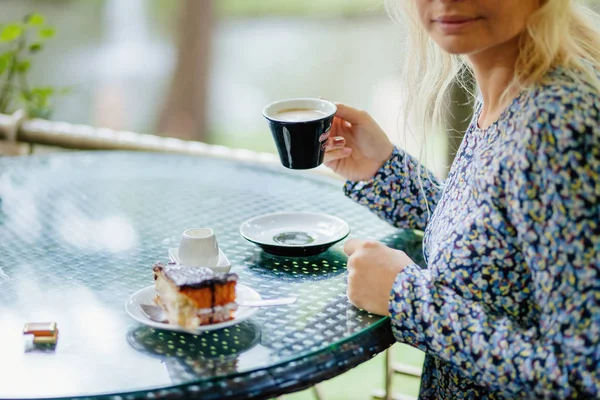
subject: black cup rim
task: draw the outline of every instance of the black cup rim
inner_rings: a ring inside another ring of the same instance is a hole
[[[279,100],[268,104],[264,107],[262,113],[264,117],[268,120],[273,122],[280,123],[288,125],[292,125],[312,123],[329,119],[333,117],[337,112],[337,107],[334,103],[327,100],[316,98],[291,98],[289,99]],[[294,101],[314,101],[319,102],[326,103],[334,107],[332,112],[323,117],[315,119],[303,121],[288,121],[277,119],[267,115],[267,109],[271,107],[276,104],[286,102],[291,102]]]

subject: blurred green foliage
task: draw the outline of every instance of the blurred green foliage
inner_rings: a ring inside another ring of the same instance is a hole
[[[216,17],[257,17],[298,16],[340,16],[349,17],[374,15],[378,16],[383,15],[383,0],[213,0]],[[182,5],[184,1],[164,0],[154,0],[149,3],[154,17],[168,24],[168,20]]]
[[[33,13],[26,16],[22,22],[13,22],[0,24],[0,112],[8,114],[20,108],[24,109],[29,117],[49,118],[52,112],[52,100],[56,95],[66,92],[49,86],[30,87],[28,80],[28,73],[31,67],[33,58],[36,54],[43,50],[45,42],[55,36],[55,29],[47,24],[44,15]]]
[[[383,0],[299,0],[262,0],[258,1],[238,0],[218,0],[214,2],[217,15],[224,16],[311,16],[363,16],[371,14],[377,15],[381,15],[383,8]]]

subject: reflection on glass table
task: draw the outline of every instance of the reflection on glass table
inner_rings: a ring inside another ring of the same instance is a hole
[[[412,258],[419,261],[421,235],[395,229],[343,196],[340,181],[273,167],[222,160],[162,154],[117,152],[80,152],[0,160],[0,352],[5,368],[0,376],[0,398],[36,398],[117,395],[181,398],[188,396],[207,398],[272,397],[302,389],[343,373],[389,347],[393,341],[388,319],[356,310],[346,298],[346,259],[340,242],[325,252],[312,257],[283,257],[270,255],[240,237],[239,226],[253,216],[280,211],[303,211],[326,212],[344,220],[352,227],[350,236],[379,240],[407,251]],[[156,261],[169,262],[168,250],[176,246],[182,231],[191,227],[212,227],[241,284],[256,290],[264,298],[296,296],[299,301],[286,307],[262,308],[247,321],[226,329],[196,336],[156,330],[139,324],[128,316],[123,305],[131,294],[152,284],[152,266]],[[22,333],[24,323],[37,321],[57,321],[60,330],[58,344],[53,348],[27,350]]]

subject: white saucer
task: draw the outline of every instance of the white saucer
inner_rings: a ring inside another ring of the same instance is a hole
[[[221,273],[228,273],[231,268],[231,263],[221,249],[219,247],[219,258],[216,266],[211,268],[214,272]],[[172,261],[179,264],[178,248],[173,248],[168,250],[169,256]]]
[[[125,305],[126,312],[135,320],[145,325],[159,329],[197,334],[207,331],[217,330],[235,325],[249,318],[259,310],[259,307],[249,307],[239,306],[235,312],[232,320],[219,323],[201,326],[194,330],[189,330],[177,325],[165,323],[156,322],[148,318],[140,306],[142,304],[154,305],[154,297],[156,293],[154,285],[142,289],[131,295]],[[242,300],[261,300],[260,294],[254,290],[244,285],[236,284],[236,298]]]
[[[268,253],[285,256],[307,256],[319,254],[349,235],[350,231],[349,225],[342,219],[328,214],[308,212],[279,212],[255,217],[243,223],[240,228],[240,234],[247,240],[258,245]]]

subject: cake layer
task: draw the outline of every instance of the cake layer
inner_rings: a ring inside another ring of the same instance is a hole
[[[165,265],[161,263],[156,263],[153,269],[155,273],[162,271],[167,278],[176,286],[181,289],[186,288],[201,288],[214,285],[216,283],[236,282],[239,277],[235,274],[230,273],[224,274],[217,274],[212,269],[204,267],[194,267],[182,266],[175,264],[171,264]]]
[[[181,267],[177,265],[164,265],[159,263],[153,267],[154,276],[157,293],[156,302],[166,312],[169,322],[192,329],[201,325],[226,321],[233,317],[233,313],[237,307],[235,300],[235,288],[238,276],[234,274],[217,274],[206,268]]]
[[[217,306],[222,306],[235,301],[235,288],[236,282],[227,282],[223,284],[216,283],[210,287],[207,287],[199,289],[184,288],[179,290],[181,294],[188,297],[194,304],[196,308],[211,308]]]

